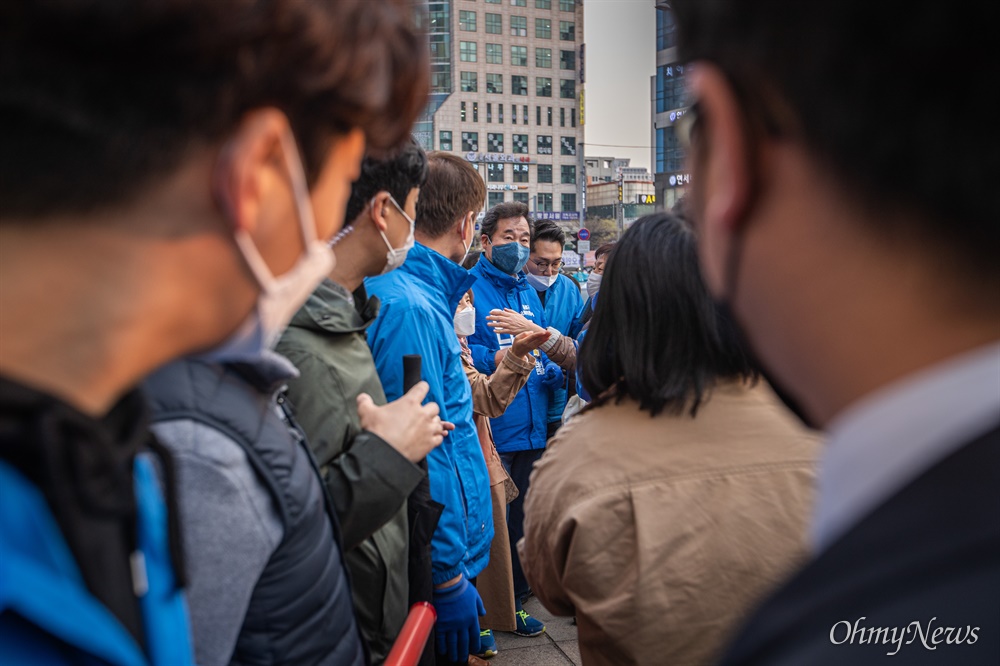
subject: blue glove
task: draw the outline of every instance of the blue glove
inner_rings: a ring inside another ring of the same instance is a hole
[[[564,381],[564,375],[562,369],[554,362],[548,361],[545,365],[545,373],[541,380],[543,386],[551,390],[561,387]]]
[[[477,589],[464,578],[450,587],[434,590],[433,605],[438,615],[436,625],[437,649],[439,656],[446,656],[451,663],[465,663],[470,653],[477,654],[480,649],[480,631],[479,618],[487,613]]]

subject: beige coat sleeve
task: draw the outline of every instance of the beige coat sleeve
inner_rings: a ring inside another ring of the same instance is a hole
[[[463,358],[463,366],[470,383],[472,391],[474,413],[493,418],[499,417],[503,414],[518,392],[527,383],[530,373],[534,368],[534,363],[516,356],[508,351],[503,357],[495,372],[488,376],[480,373]]]
[[[545,353],[550,360],[560,366],[564,371],[569,372],[574,371],[576,366],[577,350],[573,339],[565,335],[561,335],[553,347]]]

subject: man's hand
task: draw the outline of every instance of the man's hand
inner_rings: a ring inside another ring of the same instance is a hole
[[[440,445],[449,430],[453,430],[455,426],[440,419],[438,405],[432,402],[425,405],[420,404],[429,391],[429,385],[425,382],[420,382],[399,399],[383,406],[376,406],[368,394],[360,394],[357,399],[357,407],[361,427],[377,435],[410,461],[415,463],[423,459],[431,450]]]
[[[551,390],[562,386],[564,379],[564,373],[558,365],[550,361],[545,363],[545,373],[541,380],[542,385]]]
[[[509,308],[492,310],[486,318],[489,327],[496,333],[514,335],[514,336],[525,333],[546,331],[545,329],[530,321],[521,314]]]
[[[476,589],[463,577],[459,577],[456,582],[449,581],[452,585],[436,586],[433,595],[433,604],[438,616],[436,628],[438,654],[446,657],[450,663],[465,663],[470,653],[475,654],[480,650],[480,634],[479,617],[486,614],[485,607]]]
[[[546,330],[520,334],[516,336],[510,349],[515,355],[523,357],[528,355],[544,343],[551,337],[551,333]]]

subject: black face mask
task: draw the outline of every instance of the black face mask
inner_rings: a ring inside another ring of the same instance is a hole
[[[725,288],[723,295],[713,299],[720,318],[728,321],[737,343],[748,357],[751,364],[762,378],[766,380],[780,401],[809,428],[819,429],[818,425],[805,411],[793,396],[774,376],[759,359],[745,333],[744,329],[730,304],[735,295],[738,270],[742,254],[742,235],[735,237],[727,262],[727,271],[724,276]]]

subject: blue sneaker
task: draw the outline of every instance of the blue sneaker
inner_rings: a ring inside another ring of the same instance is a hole
[[[476,656],[485,659],[490,659],[498,654],[499,650],[496,643],[492,630],[486,629],[481,631],[480,636],[480,651]]]
[[[516,611],[516,630],[512,633],[525,637],[533,637],[538,636],[545,632],[545,625],[540,622],[529,615],[524,609]]]

